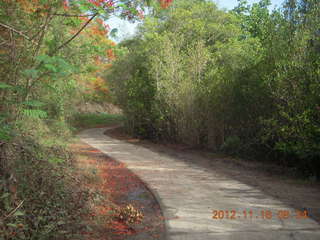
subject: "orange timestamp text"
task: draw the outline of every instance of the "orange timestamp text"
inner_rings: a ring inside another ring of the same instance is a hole
[[[305,219],[309,218],[309,215],[307,210],[279,210],[275,211],[269,210],[254,211],[250,209],[248,211],[247,209],[242,211],[232,210],[213,210],[212,213],[212,219],[232,219],[230,220],[237,219],[266,219],[268,220],[276,218],[284,220],[287,219]]]

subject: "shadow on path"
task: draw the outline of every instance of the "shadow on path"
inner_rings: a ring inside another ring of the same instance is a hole
[[[89,129],[80,134],[81,139],[111,157],[124,163],[144,181],[148,183],[152,191],[156,193],[165,217],[169,239],[180,240],[196,240],[217,239],[221,240],[232,239],[244,239],[248,240],[265,239],[271,240],[276,239],[320,239],[320,228],[318,223],[308,218],[296,217],[297,212],[287,204],[267,193],[268,184],[261,189],[260,177],[250,173],[235,168],[223,159],[214,159],[206,158],[191,151],[179,151],[160,146],[128,143],[133,139],[121,140],[103,135],[102,129]],[[287,219],[278,217],[279,210],[290,213]],[[271,182],[271,187],[276,186],[275,182]],[[268,210],[268,217],[265,215]]]

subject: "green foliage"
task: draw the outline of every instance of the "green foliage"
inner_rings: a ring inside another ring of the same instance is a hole
[[[33,109],[24,109],[23,112],[24,115],[28,117],[35,118],[45,118],[47,117],[47,113],[45,111]]]
[[[4,115],[0,115],[0,142],[6,142],[10,141],[10,140],[12,136],[12,126],[4,121],[6,120],[6,116]]]
[[[240,152],[241,142],[240,138],[236,136],[229,136],[231,137],[227,137],[224,143],[222,144],[221,149],[222,151],[226,151],[226,152],[234,154]]]
[[[107,38],[107,29],[94,29],[97,25],[101,28],[103,24],[102,19],[108,19],[113,13],[132,20],[137,19],[138,10],[144,6],[144,1],[131,1],[121,0],[108,6],[98,1],[95,4],[87,0],[73,1],[50,0],[16,1],[0,0],[0,163],[0,239],[80,239],[79,233],[84,230],[81,220],[87,209],[86,203],[87,193],[82,191],[73,178],[71,156],[66,150],[66,146],[72,135],[67,122],[75,111],[75,105],[82,101],[85,90],[79,79],[87,78],[86,74],[96,70],[92,67],[97,59],[106,60],[106,53],[112,43]],[[100,116],[92,122],[88,121],[92,125],[104,122],[113,122],[121,117]],[[78,16],[93,14],[87,19]]]
[[[116,37],[118,30],[119,29],[115,28],[111,30],[110,35],[110,36],[114,38],[115,37]]]
[[[0,89],[8,89],[12,88],[12,86],[8,84],[1,82],[0,83]]]
[[[45,105],[44,103],[36,100],[28,100],[30,101],[25,101],[21,103],[25,105],[27,106],[34,107],[41,107]]]
[[[0,141],[9,141],[11,138],[11,129],[9,125],[3,124],[4,125],[0,124],[3,125],[0,128]]]
[[[0,235],[2,239],[66,239],[74,236],[74,232],[79,231],[85,227],[80,223],[82,214],[86,214],[86,204],[88,193],[80,190],[75,184],[70,171],[66,166],[69,166],[71,162],[70,155],[66,150],[58,145],[47,147],[38,144],[28,137],[20,140],[15,139],[14,144],[7,144],[1,147],[1,154],[0,161],[2,164],[0,182],[0,212],[1,216]],[[10,159],[5,157],[10,155]],[[78,194],[74,189],[78,189]],[[80,192],[82,197],[78,197]]]
[[[122,115],[118,115],[103,113],[96,114],[94,113],[76,113],[78,114],[74,114],[71,120],[71,125],[78,130],[80,130],[86,128],[92,128],[101,126],[105,126],[109,125],[118,124],[124,120],[124,118]]]
[[[320,119],[319,111],[320,101],[319,95],[320,85],[319,77],[320,69],[319,33],[320,5],[319,1],[289,1],[279,9],[269,10],[270,0],[264,0],[249,6],[244,0],[233,11],[225,12],[219,9],[210,1],[198,1],[176,0],[169,11],[160,12],[155,9],[145,20],[138,35],[134,38],[123,42],[123,56],[116,61],[106,77],[112,81],[113,91],[127,118],[127,126],[132,133],[145,137],[165,139],[182,142],[194,146],[200,146],[214,150],[221,150],[248,156],[267,156],[289,167],[299,168],[301,173],[307,175],[320,175],[319,137]]]

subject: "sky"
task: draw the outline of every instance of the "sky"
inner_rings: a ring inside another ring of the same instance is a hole
[[[107,21],[106,22],[110,27],[111,29],[116,28],[118,29],[117,37],[116,38],[112,38],[114,41],[119,42],[122,40],[131,36],[135,33],[138,23],[139,22],[133,23],[129,22],[116,17],[112,17]],[[216,2],[220,8],[226,8],[224,9],[230,10],[234,8],[237,4],[237,0],[214,0],[214,2]],[[284,0],[271,0],[272,5],[271,8],[278,7],[280,7]],[[247,0],[249,4],[259,2],[259,0]]]

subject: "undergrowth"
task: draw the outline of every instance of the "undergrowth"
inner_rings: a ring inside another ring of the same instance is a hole
[[[74,173],[72,154],[67,150],[67,142],[70,138],[71,134],[66,125],[61,122],[53,121],[46,123],[43,120],[31,118],[26,118],[18,122],[16,128],[18,129],[15,134],[13,129],[10,140],[1,143],[0,150],[0,240],[15,239],[81,239],[81,235],[77,234],[86,227],[81,222],[84,215],[89,212],[87,204],[89,195],[88,191],[79,187],[79,180]]]
[[[0,240],[19,239],[39,239],[43,240],[50,239],[81,239],[85,237],[84,233],[89,229],[88,219],[96,193],[92,192],[83,182],[88,182],[87,175],[80,175],[74,161],[76,156],[69,149],[69,145],[73,137],[72,128],[63,121],[59,120],[46,120],[25,116],[6,132],[7,138],[0,138]],[[119,123],[123,119],[121,115],[95,114],[89,114],[77,114],[68,122],[77,130]]]
[[[124,120],[124,119],[123,115],[114,114],[102,113],[76,113],[71,120],[71,125],[77,130],[79,130],[87,128],[91,128],[110,125],[117,124],[118,124]]]

